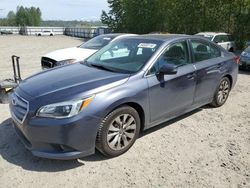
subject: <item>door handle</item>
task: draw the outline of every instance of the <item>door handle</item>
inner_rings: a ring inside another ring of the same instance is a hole
[[[219,69],[222,67],[222,63],[220,63],[215,67]]]
[[[190,80],[195,79],[193,78],[197,75],[194,73],[189,74],[187,75],[187,79]]]

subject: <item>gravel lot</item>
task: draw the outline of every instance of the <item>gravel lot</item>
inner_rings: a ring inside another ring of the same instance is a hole
[[[59,161],[43,159],[35,157],[28,151],[24,147],[15,134],[11,124],[10,116],[7,105],[0,104],[0,187],[119,187],[216,187],[250,187],[250,72],[240,72],[236,86],[232,91],[227,103],[222,108],[214,108],[204,107],[172,121],[163,124],[144,132],[129,151],[120,157],[108,159],[98,153],[92,156],[72,161]],[[79,45],[83,40],[64,36],[44,37],[18,36],[0,36],[0,79],[12,77],[12,70],[10,56],[14,54],[20,56],[22,74],[24,78],[40,70],[40,56],[55,49]]]

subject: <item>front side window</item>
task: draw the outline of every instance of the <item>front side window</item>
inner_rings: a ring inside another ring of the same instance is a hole
[[[107,69],[114,72],[129,73],[133,73],[137,72],[144,66],[157,50],[163,42],[159,40],[144,39],[134,38],[125,38],[118,40],[111,43],[106,46],[87,59],[87,65],[91,66],[95,66],[99,68]]]
[[[190,60],[188,51],[187,42],[185,41],[181,41],[183,42],[178,42],[168,46],[164,53],[163,53],[154,65],[149,72],[149,74],[155,73],[158,72],[161,67],[165,64],[173,64],[177,66],[182,66],[190,63]]]
[[[220,50],[214,46],[204,41],[191,41],[192,50],[194,55],[194,61],[197,62],[198,62],[214,58],[219,57],[221,54]]]

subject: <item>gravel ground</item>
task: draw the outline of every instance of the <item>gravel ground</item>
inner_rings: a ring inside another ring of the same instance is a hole
[[[250,72],[239,72],[238,81],[227,102],[223,107],[217,108],[204,107],[166,123],[162,124],[143,133],[130,150],[121,156],[111,159],[107,159],[97,152],[95,155],[72,161],[60,161],[43,159],[35,157],[28,151],[24,147],[15,134],[11,124],[10,116],[7,105],[0,104],[0,187],[116,187],[233,187],[250,187]],[[40,71],[40,56],[55,49],[79,45],[83,39],[65,37],[67,36],[43,37],[19,36],[0,36],[0,80],[12,76],[10,56],[14,54],[21,56],[21,66],[23,78]]]

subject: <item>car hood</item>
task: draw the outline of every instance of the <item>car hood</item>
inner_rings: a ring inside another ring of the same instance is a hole
[[[46,97],[53,98],[58,97],[60,98],[64,97],[65,98],[81,94],[88,95],[94,94],[101,91],[120,85],[126,82],[130,75],[128,74],[115,73],[104,70],[98,69],[93,67],[89,67],[80,63],[76,63],[76,64],[60,67],[41,72],[28,78],[24,80],[19,84],[18,88],[28,95],[33,98]]]
[[[49,53],[43,56],[54,60],[59,61],[70,59],[75,59],[76,61],[80,61],[85,59],[97,51],[98,50],[93,49],[89,49],[77,47],[71,47],[73,48],[69,48],[57,50]]]

